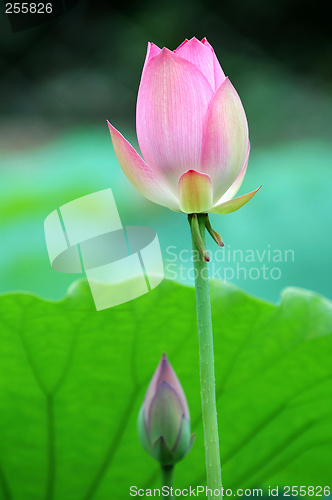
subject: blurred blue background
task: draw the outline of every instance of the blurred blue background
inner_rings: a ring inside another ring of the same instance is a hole
[[[287,286],[305,287],[332,298],[330,253],[331,243],[332,128],[331,58],[332,45],[327,16],[323,15],[325,4],[291,1],[225,3],[195,0],[124,4],[113,7],[106,2],[93,3],[82,0],[65,15],[49,23],[13,33],[6,15],[2,11],[0,31],[1,60],[0,178],[0,292],[19,290],[30,291],[47,298],[58,298],[64,295],[69,284],[81,276],[55,273],[50,266],[44,238],[43,223],[49,213],[63,204],[83,195],[111,187],[124,225],[148,225],[157,230],[164,258],[166,274],[174,276],[174,266],[167,248],[175,245],[177,254],[191,246],[186,216],[152,204],[137,193],[123,174],[114,154],[106,123],[107,118],[136,146],[135,129],[135,106],[138,87],[148,41],[174,49],[186,38],[206,36],[214,48],[223,68],[240,95],[248,117],[251,145],[249,167],[240,193],[252,190],[262,184],[262,189],[246,207],[230,215],[211,217],[212,226],[223,235],[226,251],[241,249],[255,252],[255,262],[244,262],[238,257],[230,262],[216,263],[222,279],[225,266],[236,270],[237,264],[247,269],[230,280],[252,294],[273,301],[278,301],[281,289]],[[284,262],[270,262],[267,251],[291,251],[294,258]],[[177,279],[190,282],[190,262],[183,262],[182,278],[177,268]],[[280,270],[263,276],[261,265]],[[211,239],[207,245],[213,251],[218,250]]]

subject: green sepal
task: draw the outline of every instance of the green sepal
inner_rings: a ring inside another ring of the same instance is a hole
[[[203,260],[207,262],[211,259],[210,258],[207,251],[206,250],[202,237],[200,233],[198,218],[196,213],[192,214],[191,213],[188,217],[191,228],[192,236],[201,255]]]

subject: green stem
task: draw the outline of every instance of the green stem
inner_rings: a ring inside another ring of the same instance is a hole
[[[167,486],[169,489],[170,493],[172,492],[171,488],[173,488],[173,474],[174,466],[172,465],[163,465],[161,466],[162,480],[162,486]],[[167,498],[173,498],[173,494],[169,494]]]
[[[208,498],[212,500],[222,499],[221,488],[222,489],[219,443],[216,404],[214,361],[210,294],[207,262],[203,259],[198,247],[195,236],[193,228],[198,221],[200,236],[205,247],[205,240],[206,214],[194,214],[189,217],[191,228],[193,248],[195,255],[193,256],[195,271],[196,304],[199,342],[199,351],[201,394],[202,413],[206,462],[207,480],[207,487],[210,489]]]

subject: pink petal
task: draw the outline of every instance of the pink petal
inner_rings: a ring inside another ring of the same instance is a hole
[[[210,213],[227,214],[233,212],[237,210],[247,203],[257,192],[261,187],[261,186],[255,190],[251,192],[238,197],[220,204],[215,205],[212,209],[209,210]]]
[[[178,378],[167,358],[166,354],[163,354],[162,358],[152,378],[145,396],[144,405],[146,412],[148,412],[150,408],[153,399],[159,387],[166,381],[169,385],[176,393],[182,405],[185,418],[189,418],[189,410],[185,394]]]
[[[187,60],[193,64],[199,69],[200,69],[210,83],[211,87],[215,90],[214,67],[213,53],[210,48],[206,46],[201,42],[194,37],[186,43],[182,44],[179,48],[174,51],[180,56]]]
[[[240,188],[244,179],[247,168],[249,157],[250,149],[250,145],[249,143],[248,148],[247,157],[243,166],[239,174],[236,179],[228,189],[217,202],[216,205],[218,205],[227,201],[231,200],[236,195]]]
[[[202,151],[203,131],[207,110],[213,94],[211,86],[200,70],[192,64],[165,48],[161,52],[150,60],[145,69],[139,89],[137,104],[137,135],[142,153],[147,163],[166,176],[176,193],[180,175],[189,169],[199,170]]]
[[[217,89],[224,80],[225,79],[225,75],[222,69],[218,59],[216,56],[213,48],[207,40],[205,37],[202,41],[202,43],[207,47],[209,47],[213,54],[214,75],[215,89]]]
[[[240,99],[237,93],[227,77],[217,90],[209,107],[204,138],[201,165],[201,171],[209,174],[212,180],[214,189],[214,200],[215,202],[222,196],[235,180],[244,164],[247,155],[248,145],[248,127],[245,113]]]
[[[179,197],[181,210],[186,213],[205,213],[213,205],[213,189],[211,180],[209,176],[193,170],[189,170],[181,176],[179,180]]]
[[[126,139],[108,122],[110,132],[115,153],[122,169],[127,177],[136,189],[148,199],[156,203],[167,207],[173,210],[179,210],[179,203],[175,196],[155,171],[147,165]]]
[[[149,42],[148,41],[148,45],[147,52],[143,68],[142,73],[142,77],[145,70],[145,68],[148,62],[160,52],[161,50],[158,46],[153,43]]]
[[[188,39],[186,39],[177,47],[178,48],[174,50],[175,53],[184,45],[187,43],[188,43]]]
[[[146,420],[146,427],[148,432],[150,443],[155,443],[161,436],[165,441],[165,442],[170,449],[175,445],[179,430],[181,426],[183,418],[183,410],[181,402],[176,392],[167,382],[163,382],[152,400]]]

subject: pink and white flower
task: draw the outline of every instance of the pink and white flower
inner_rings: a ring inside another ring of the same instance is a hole
[[[247,167],[250,149],[247,120],[240,98],[230,81],[224,74],[212,47],[205,38],[201,41],[194,38],[185,41],[174,51],[149,43],[138,94],[136,115],[137,135],[143,159],[117,129],[108,123],[116,156],[124,172],[136,189],[153,202],[184,213],[230,213],[240,208],[252,198],[259,188],[247,194],[234,198],[242,183]]]

